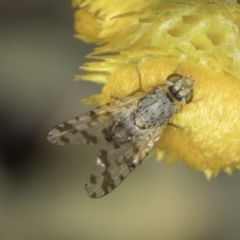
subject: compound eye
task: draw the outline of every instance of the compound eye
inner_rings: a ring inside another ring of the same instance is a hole
[[[186,104],[190,103],[192,100],[194,96],[194,93],[192,89],[185,97],[185,100]]]
[[[183,76],[179,74],[172,74],[167,77],[167,81],[168,81],[174,84],[179,81],[179,80],[183,78]]]

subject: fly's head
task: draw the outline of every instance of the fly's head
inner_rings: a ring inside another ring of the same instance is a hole
[[[192,80],[190,75],[183,77],[183,76],[179,74],[173,73],[167,77],[166,84],[168,90],[171,96],[174,100],[176,100],[182,104],[187,104],[191,102],[193,98],[194,94],[193,91],[193,87],[194,81]]]

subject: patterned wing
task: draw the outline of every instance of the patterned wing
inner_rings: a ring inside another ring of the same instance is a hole
[[[90,176],[89,180],[85,186],[89,196],[93,198],[98,198],[103,196],[109,193],[117,187],[142,161],[148,154],[157,141],[160,139],[164,126],[155,128],[154,130],[146,130],[145,134],[143,134],[142,140],[137,143],[132,142],[125,145],[117,146],[114,142],[110,143],[103,148],[99,153],[96,160],[96,169]]]
[[[54,144],[59,145],[64,145],[69,143],[76,144],[81,143],[83,138],[86,144],[97,144],[104,139],[107,130],[108,121],[112,118],[117,114],[121,113],[128,114],[131,108],[135,108],[140,97],[138,93],[137,95],[126,97],[122,99],[116,100],[105,105],[99,107],[81,116],[76,117],[72,119],[62,123],[57,126],[50,131],[47,137],[48,141]]]

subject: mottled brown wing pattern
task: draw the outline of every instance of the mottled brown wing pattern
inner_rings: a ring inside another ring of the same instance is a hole
[[[105,139],[108,135],[108,124],[115,115],[128,116],[129,114],[129,108],[131,112],[136,109],[140,98],[146,94],[141,93],[136,95],[117,100],[97,108],[81,116],[74,118],[63,123],[52,129],[48,135],[48,140],[52,143],[58,145],[63,145],[71,143],[76,145],[84,140],[86,144],[97,144],[102,143],[104,147],[99,152],[96,161],[96,170],[90,175],[90,179],[85,186],[89,196],[93,198],[101,197],[107,194],[117,187],[144,158],[152,147],[147,147],[149,136],[143,136],[144,141],[136,143],[133,142],[128,144],[120,145],[113,140],[109,141]],[[158,133],[160,132],[155,129]]]
[[[112,191],[133,171],[142,161],[148,154],[152,148],[159,139],[163,130],[164,126],[154,129],[154,132],[147,130],[143,135],[143,139],[136,143],[132,142],[121,146],[117,148],[110,144],[106,145],[99,153],[96,160],[96,171],[91,174],[89,180],[85,186],[89,196],[93,198],[98,198],[104,196]]]
[[[168,76],[165,90],[156,87],[151,91],[147,93],[141,92],[119,99],[97,108],[81,116],[74,118],[59,125],[52,130],[48,136],[48,140],[52,143],[58,145],[63,145],[69,143],[77,144],[83,139],[88,144],[95,144],[104,143],[104,147],[101,147],[96,160],[96,170],[90,175],[90,179],[85,186],[89,196],[93,198],[101,197],[107,194],[116,188],[142,161],[160,138],[163,130],[172,115],[177,112],[175,102],[179,102],[182,106],[189,103],[193,100],[193,82],[190,76],[185,77],[175,73]]]
[[[120,99],[114,101],[99,107],[85,114],[64,122],[60,124],[54,128],[50,131],[47,137],[48,141],[52,143],[57,145],[74,144],[78,144],[83,141],[87,144],[97,144],[104,139],[107,132],[108,121],[120,112],[123,114],[127,115],[129,109],[135,106],[136,108],[139,97],[144,94],[137,95]]]

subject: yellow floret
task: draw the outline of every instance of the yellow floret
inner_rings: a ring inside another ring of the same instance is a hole
[[[123,98],[138,88],[139,82],[136,65],[139,69],[142,79],[143,91],[150,91],[154,85],[163,84],[168,76],[175,71],[184,76],[190,74],[195,81],[194,88],[194,101],[188,105],[183,106],[182,110],[171,119],[172,123],[182,128],[167,126],[157,146],[163,157],[163,152],[167,155],[170,162],[180,159],[196,170],[203,171],[208,178],[222,170],[230,174],[233,168],[240,168],[240,127],[240,80],[240,6],[232,1],[182,0],[160,0],[144,1],[134,0],[124,1],[120,0],[116,1],[98,0],[93,1],[87,0],[78,1],[74,0],[73,5],[77,9],[75,15],[75,27],[78,37],[87,42],[102,44],[87,56],[97,60],[80,67],[88,72],[76,78],[97,82],[105,85],[101,94],[90,98],[90,102],[100,104],[110,101],[112,96]]]

